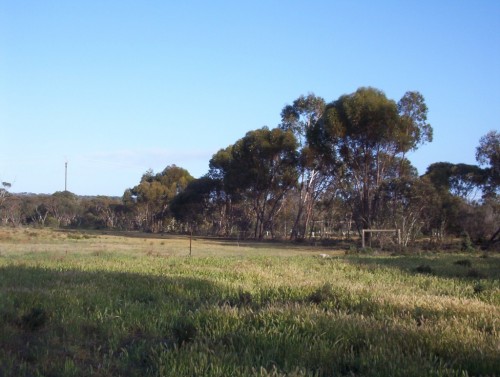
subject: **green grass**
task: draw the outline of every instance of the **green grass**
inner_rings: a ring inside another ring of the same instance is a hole
[[[181,237],[156,237],[139,234],[125,235],[0,228],[0,376],[376,376],[500,376],[500,257],[493,254],[484,259],[481,254],[433,254],[417,256],[349,255],[325,248],[278,244],[195,239],[191,258],[188,239]],[[330,254],[330,258],[319,258],[320,253]]]

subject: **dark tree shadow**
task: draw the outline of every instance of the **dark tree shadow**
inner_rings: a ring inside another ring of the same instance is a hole
[[[444,254],[413,256],[405,255],[397,256],[358,256],[345,258],[348,262],[356,265],[363,266],[368,269],[373,269],[379,266],[397,269],[411,274],[415,274],[435,276],[443,278],[478,279],[496,280],[500,279],[500,255],[495,254],[488,256],[477,254],[466,255],[448,254]]]

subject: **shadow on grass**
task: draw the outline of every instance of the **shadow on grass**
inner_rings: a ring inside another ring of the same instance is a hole
[[[404,255],[390,256],[357,256],[345,258],[347,262],[369,268],[375,268],[379,266],[393,268],[413,274],[418,274],[434,276],[445,278],[478,279],[496,280],[500,279],[500,254],[483,255],[479,254],[443,254],[415,256]]]
[[[65,375],[88,375],[91,369],[99,375],[142,375],[153,367],[149,354],[151,349],[161,347],[176,348],[192,341],[196,335],[196,329],[192,322],[193,313],[204,306],[216,303],[225,295],[224,290],[207,280],[189,277],[164,277],[122,272],[86,271],[71,269],[56,269],[16,266],[0,267],[0,376]]]

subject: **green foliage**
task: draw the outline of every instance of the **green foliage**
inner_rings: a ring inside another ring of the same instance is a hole
[[[438,162],[430,165],[427,169],[425,176],[427,176],[436,188],[442,192],[448,192],[463,199],[473,199],[474,191],[481,187],[486,182],[487,176],[487,172],[476,165],[461,164],[453,164],[445,162]]]
[[[479,144],[476,150],[476,160],[482,165],[487,165],[486,172],[487,172],[488,180],[484,187],[487,195],[492,196],[498,196],[498,191],[500,187],[500,131],[491,131],[480,139]]]
[[[169,165],[160,173],[154,174],[152,170],[148,171],[143,175],[139,184],[125,192],[123,200],[139,214],[141,221],[139,225],[143,230],[155,233],[164,230],[163,222],[170,214],[170,206],[171,202],[177,194],[181,193],[194,178],[190,175],[188,171],[174,165]]]
[[[467,232],[463,232],[461,236],[461,251],[469,252],[473,252],[476,250],[475,249],[468,233]]]
[[[435,189],[426,178],[414,177],[406,176],[406,177],[391,179],[380,185],[376,195],[376,201],[377,205],[374,218],[381,228],[395,228],[400,230],[401,242],[401,246],[405,247],[415,243],[416,239],[421,235],[423,231],[436,216],[440,203],[439,197]]]
[[[409,174],[404,156],[407,151],[416,149],[418,145],[432,140],[432,128],[426,121],[427,109],[422,96],[416,92],[410,92],[405,95],[398,105],[392,100],[388,99],[382,91],[372,88],[360,88],[355,93],[344,95],[326,106],[323,116],[310,131],[309,136],[311,144],[325,162],[331,165],[345,182],[340,189],[344,198],[354,210],[354,217],[359,229],[370,229],[375,222],[376,207],[375,202],[376,192],[384,181],[404,176]]]
[[[281,114],[282,123],[280,124],[280,128],[284,130],[288,130],[293,132],[299,142],[300,146],[303,147],[306,145],[306,139],[308,131],[319,119],[322,115],[326,106],[324,99],[311,93],[306,96],[302,95],[294,101],[292,105],[288,105],[283,108]]]
[[[265,127],[260,129],[249,132],[232,146],[218,152],[212,159],[210,163],[211,171],[209,175],[220,181],[225,192],[234,201],[241,203],[243,207],[251,208],[254,226],[254,237],[262,239],[266,231],[274,231],[273,219],[280,209],[285,194],[297,184],[297,154],[296,150],[297,142],[293,133],[276,128],[271,130]]]
[[[321,195],[325,194],[332,180],[331,173],[318,157],[317,151],[311,146],[310,137],[311,130],[321,117],[325,109],[325,100],[312,94],[305,96],[301,96],[294,101],[292,105],[288,105],[284,107],[281,113],[281,117],[282,121],[279,127],[284,130],[293,132],[298,142],[298,162],[296,167],[298,174],[298,190],[296,191],[297,199],[296,208],[293,209],[294,216],[293,225],[291,231],[291,239],[302,240],[306,237],[309,225],[313,215],[313,209],[318,200]]]
[[[400,121],[402,125],[399,129],[400,146],[401,150],[405,152],[410,150],[414,150],[421,144],[432,141],[433,135],[432,127],[427,122],[427,114],[428,110],[424,98],[419,92],[411,91],[405,93],[405,94],[398,103],[398,112],[400,116]]]
[[[174,197],[171,203],[170,209],[172,213],[177,220],[192,224],[201,224],[209,218],[214,203],[211,202],[214,193],[219,189],[219,182],[207,176],[199,179],[196,179],[190,182],[185,189]]]

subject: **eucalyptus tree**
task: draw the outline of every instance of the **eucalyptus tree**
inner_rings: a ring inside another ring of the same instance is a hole
[[[191,229],[196,228],[200,229],[205,226],[210,230],[215,229],[214,234],[221,235],[220,230],[221,229],[218,225],[220,221],[218,214],[220,209],[224,207],[224,203],[219,202],[220,182],[208,176],[205,176],[198,179],[192,180],[183,191],[176,195],[171,203],[170,209],[175,219],[181,222]]]
[[[399,101],[397,106],[399,117],[399,125],[396,130],[397,134],[396,136],[399,140],[400,147],[399,148],[402,155],[400,161],[404,162],[406,153],[409,151],[417,150],[418,146],[426,142],[432,142],[433,130],[431,126],[427,121],[427,117],[428,109],[422,94],[415,91],[407,91]],[[404,170],[400,175],[404,175]],[[404,168],[404,164],[400,167]]]
[[[488,172],[476,165],[464,164],[463,163],[455,164],[447,162],[437,162],[430,165],[427,169],[425,176],[429,178],[433,185],[440,191],[443,196],[446,193],[460,198],[471,203],[477,196],[477,192],[480,191],[488,179]]]
[[[4,204],[7,199],[9,195],[9,191],[7,191],[11,188],[11,184],[8,182],[1,182],[0,191],[0,215],[2,219],[6,216],[3,216],[5,211]],[[7,220],[2,220],[3,222]]]
[[[323,114],[326,104],[324,99],[313,94],[305,96],[301,96],[294,101],[292,105],[288,105],[284,107],[281,113],[282,122],[279,127],[284,130],[293,132],[298,142],[298,148],[299,158],[297,166],[299,179],[297,191],[298,197],[295,220],[291,229],[291,239],[298,239],[304,238],[313,215],[314,205],[318,198],[331,181],[331,175],[324,169],[324,165],[310,145],[308,136],[309,130],[313,127]]]
[[[139,225],[143,230],[150,232],[158,232],[164,230],[163,223],[165,219],[169,216],[169,206],[172,199],[184,189],[193,178],[187,170],[173,165],[169,165],[160,173],[155,174],[150,169],[143,175],[139,184],[125,192],[123,200],[134,208],[136,212]]]
[[[341,190],[344,198],[351,206],[358,229],[368,229],[375,225],[375,211],[374,200],[376,192],[385,181],[407,174],[401,167],[405,165],[405,155],[409,150],[414,150],[421,144],[432,140],[432,127],[426,122],[427,110],[423,97],[418,92],[407,92],[399,103],[387,98],[382,91],[372,88],[361,88],[351,94],[343,95],[333,102],[326,105],[323,115],[310,131],[310,140],[316,151],[320,153],[325,162],[341,164]]]
[[[216,153],[210,163],[210,176],[220,180],[226,195],[241,206],[248,207],[252,216],[254,238],[262,239],[268,230],[274,236],[275,216],[279,213],[286,193],[297,184],[297,142],[292,132],[277,128],[270,130],[266,127],[257,130],[251,131],[233,145]]]
[[[378,208],[378,214],[377,218],[378,224],[384,228],[395,228],[400,230],[402,246],[405,247],[416,240],[417,237],[425,230],[429,231],[432,226],[433,222],[439,215],[441,203],[440,197],[436,189],[426,176],[422,178],[415,175],[408,175],[393,179],[383,182],[376,195],[376,200]]]
[[[87,227],[101,228],[114,229],[119,227],[119,223],[122,201],[118,198],[103,196],[97,196],[86,200],[81,204],[84,208],[83,221]]]
[[[496,225],[489,238],[487,245],[488,247],[496,243],[500,242],[500,213],[500,198],[499,194],[500,184],[500,131],[490,131],[480,139],[479,145],[476,150],[476,159],[480,165],[485,166],[487,178],[486,182],[483,187],[484,191],[484,201],[483,206],[489,208],[490,216],[484,216],[484,220],[491,218]]]
[[[476,159],[481,166],[486,166],[486,170],[488,178],[486,184],[484,185],[485,193],[491,196],[498,196],[500,185],[500,131],[490,131],[480,139],[479,145],[476,150]]]
[[[233,144],[228,147],[221,149],[213,155],[209,163],[209,171],[208,176],[215,184],[212,193],[215,211],[214,215],[216,234],[221,235],[230,236],[233,232],[234,225],[238,225],[239,230],[247,230],[248,226],[242,226],[248,222],[244,221],[248,211],[242,210],[243,203],[238,194],[238,187],[235,188],[228,176],[233,160],[232,156]]]
[[[11,184],[8,182],[1,182],[0,191],[0,206],[1,206],[7,197],[9,193],[8,191],[11,187]]]
[[[81,200],[78,196],[68,191],[59,191],[52,194],[47,201],[47,207],[49,211],[49,215],[56,220],[58,226],[68,226],[75,222],[79,217],[82,211]]]

